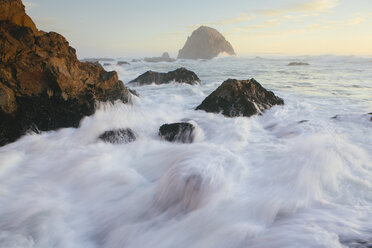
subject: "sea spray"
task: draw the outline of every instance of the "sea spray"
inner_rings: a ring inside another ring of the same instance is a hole
[[[368,243],[372,229],[372,208],[371,121],[364,115],[372,111],[370,76],[370,65],[365,58],[307,57],[217,58],[206,62],[181,60],[174,63],[135,63],[125,66],[118,72],[121,80],[127,82],[148,70],[168,72],[182,66],[195,72],[203,80],[200,86],[172,84],[135,87],[140,95],[131,106],[120,104],[102,104],[94,115],[84,118],[77,129],[69,128],[38,134],[28,134],[16,142],[0,148],[0,247],[74,247],[78,248],[167,247],[239,248],[244,247],[340,247]],[[201,101],[227,78],[247,79],[255,77],[263,86],[284,98],[286,104],[266,111],[261,116],[227,118],[222,115],[193,110]],[[191,144],[172,143],[162,140],[158,134],[160,125],[182,121],[192,122],[200,132],[200,136]],[[117,128],[131,128],[138,137],[133,143],[113,145],[97,139],[102,132]],[[312,65],[305,68],[288,68],[287,63],[294,59],[308,62]]]

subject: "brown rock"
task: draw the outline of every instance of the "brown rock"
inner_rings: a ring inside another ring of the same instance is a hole
[[[117,72],[107,72],[97,63],[83,63],[78,60],[74,49],[69,44],[64,37],[54,32],[47,33],[39,32],[31,26],[23,7],[21,1],[0,0],[0,13],[2,18],[9,17],[9,19],[0,21],[0,145],[14,141],[30,129],[46,131],[64,127],[77,127],[82,117],[94,114],[96,101],[111,101],[120,100],[125,103],[130,102],[130,95],[123,83],[118,80]],[[10,7],[14,7],[11,12],[20,11],[13,14],[3,15]]]
[[[255,79],[245,80],[228,79],[224,82],[201,103],[195,110],[203,110],[207,112],[220,113],[220,112],[224,115],[229,117],[244,116],[248,117],[264,111],[274,105],[284,105],[284,100],[276,96],[272,91],[268,91],[259,84]]]
[[[39,32],[34,23],[30,17],[26,15],[24,5],[23,5],[21,0],[0,0],[0,21],[7,20],[20,26],[27,27],[31,28],[35,34],[38,34]]]

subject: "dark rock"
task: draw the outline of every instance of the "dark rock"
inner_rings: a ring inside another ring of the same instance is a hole
[[[300,124],[305,123],[310,121],[308,120],[302,120],[297,122],[299,123],[297,124]]]
[[[156,57],[144,58],[144,61],[147,62],[155,63],[158,62],[173,62],[176,60],[172,58],[171,59],[168,53],[166,52],[164,53],[163,53],[161,57]]]
[[[121,129],[106,131],[102,134],[99,137],[99,139],[105,142],[115,144],[129,143],[134,141],[136,140],[136,136],[132,130],[128,128],[124,129]]]
[[[184,83],[192,85],[199,84],[201,82],[197,75],[195,73],[184,68],[179,68],[179,69],[166,73],[162,73],[150,71],[148,71],[135,79],[129,82],[130,83],[138,83],[139,85],[156,84],[165,84],[173,82]]]
[[[220,113],[220,112],[224,115],[229,117],[244,116],[251,116],[255,114],[260,113],[274,105],[284,105],[284,100],[274,95],[274,93],[263,88],[255,79],[247,80],[228,79],[224,82],[201,103],[195,110],[203,110],[207,112]]]
[[[164,139],[171,142],[192,143],[194,140],[194,136],[195,136],[194,132],[195,128],[192,124],[184,122],[180,122],[182,123],[178,123],[166,124],[162,125],[159,130],[159,136]]]
[[[125,61],[119,61],[118,60],[117,65],[129,65],[131,64]]]
[[[183,48],[179,51],[177,59],[211,59],[217,56],[221,53],[226,53],[230,55],[235,55],[235,51],[231,45],[224,37],[224,36],[215,29],[205,26],[200,26],[197,30],[193,31],[192,35],[187,40]]]
[[[287,65],[290,66],[306,66],[311,65],[309,63],[301,62],[291,62]]]
[[[19,13],[12,15],[10,19],[0,21],[0,145],[4,145],[17,139],[32,128],[42,131],[46,131],[66,127],[78,127],[80,120],[85,116],[92,115],[95,111],[95,102],[100,101],[108,101],[112,102],[119,100],[125,103],[130,102],[130,95],[128,90],[119,79],[116,72],[107,72],[97,63],[82,63],[77,59],[75,51],[68,43],[63,36],[53,32],[47,33],[34,30],[27,21],[25,27],[19,22],[12,22],[14,15],[18,15],[16,20],[27,19],[21,0],[0,0],[0,14],[15,5],[22,6]]]
[[[136,97],[140,97],[140,95],[136,90],[128,88],[129,92],[133,95],[138,96]]]

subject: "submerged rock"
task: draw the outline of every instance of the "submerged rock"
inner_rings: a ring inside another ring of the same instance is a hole
[[[128,87],[129,92],[133,95],[139,97],[140,97],[140,95],[136,90],[129,88]]]
[[[159,132],[159,136],[164,139],[171,142],[191,143],[194,141],[195,135],[194,130],[195,132],[195,128],[192,124],[184,122],[179,123],[165,124],[160,127]]]
[[[136,140],[136,136],[132,130],[128,128],[124,129],[119,129],[106,131],[98,137],[101,140],[108,143],[117,144],[128,143],[132,142]]]
[[[173,82],[184,83],[192,85],[199,84],[201,82],[197,75],[195,73],[184,68],[180,68],[173,71],[171,71],[167,73],[161,73],[152,71],[148,71],[135,79],[129,82],[130,83],[136,83],[140,85],[157,84],[165,84]]]
[[[302,120],[297,122],[299,124],[305,123],[310,121],[308,120]]]
[[[301,62],[291,62],[287,65],[290,66],[306,66],[311,65],[309,63]]]
[[[245,80],[228,79],[224,82],[203,101],[195,110],[203,110],[207,112],[220,113],[228,117],[245,116],[249,117],[255,114],[260,113],[274,105],[284,105],[284,100],[276,96],[272,91],[268,91],[259,84],[255,79]]]
[[[129,65],[131,64],[126,61],[119,61],[118,60],[117,65]]]
[[[161,57],[156,57],[144,58],[144,61],[147,62],[155,63],[158,62],[173,62],[176,60],[172,58],[171,59],[168,53],[166,52],[164,52]]]
[[[14,141],[27,132],[31,128],[43,131],[53,130],[64,127],[78,127],[80,120],[85,116],[92,115],[95,111],[95,102],[100,101],[114,101],[119,100],[125,103],[130,102],[130,95],[128,90],[119,79],[116,72],[107,72],[97,63],[83,63],[78,60],[74,49],[69,44],[64,37],[54,32],[46,33],[35,30],[30,23],[20,0],[0,0],[0,14],[2,19],[0,25],[0,146]],[[3,20],[4,13],[10,9],[14,10],[13,6],[17,6],[18,14],[11,15],[9,19]],[[19,20],[25,20],[24,26]]]
[[[183,48],[179,51],[177,59],[211,59],[217,56],[221,53],[225,53],[229,55],[236,55],[234,50],[230,43],[224,38],[224,36],[215,29],[205,26],[201,26],[193,32],[186,42]]]

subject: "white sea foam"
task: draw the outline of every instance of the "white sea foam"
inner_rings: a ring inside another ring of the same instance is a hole
[[[372,123],[367,113],[372,111],[371,69],[367,59],[359,58],[315,57],[307,56],[310,67],[287,67],[289,60],[305,58],[281,57],[259,59],[232,57],[205,61],[183,61],[156,64],[144,63],[128,65],[118,70],[119,76],[125,83],[148,70],[167,72],[182,66],[192,70],[201,78],[203,84],[194,86],[176,83],[134,87],[142,97],[134,99],[134,106],[102,104],[95,115],[83,119],[78,129],[68,128],[39,135],[29,134],[16,142],[0,148],[0,247],[36,247],[40,248],[61,247],[91,248],[154,247],[160,248],[187,247],[219,248],[262,247],[358,247],[362,241],[371,242],[372,226],[372,175],[371,152]],[[206,96],[227,78],[248,79],[252,77],[284,99],[286,104],[272,108],[261,116],[232,118],[226,118],[221,115],[193,110]],[[198,127],[194,144],[169,143],[158,137],[158,130],[163,123],[189,121]],[[114,128],[132,128],[139,138],[133,143],[117,145],[104,143],[96,138],[103,132]]]

